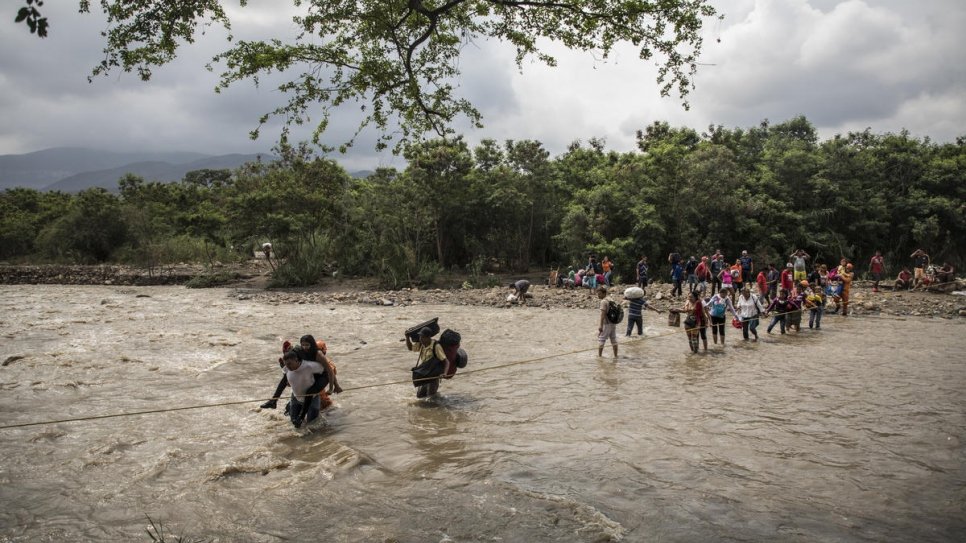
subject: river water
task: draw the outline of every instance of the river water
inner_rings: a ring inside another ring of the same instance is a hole
[[[258,302],[229,289],[189,290],[179,287],[0,286],[0,425],[266,398],[277,384],[280,340],[311,332],[327,341],[346,393],[310,428],[295,430],[280,411],[259,411],[257,403],[0,430],[0,541],[147,541],[149,518],[172,534],[213,541],[503,541],[963,541],[966,536],[966,335],[961,321],[827,317],[822,332],[767,336],[759,343],[744,343],[731,328],[726,348],[712,345],[707,355],[689,355],[686,339],[665,326],[663,315],[645,314],[646,339],[622,343],[619,359],[596,357],[596,313],[588,310],[443,306],[280,305]],[[414,361],[400,340],[404,329],[431,316],[461,333],[471,363],[431,401],[417,401],[411,384],[371,386],[405,380]],[[543,359],[490,370],[501,364]]]

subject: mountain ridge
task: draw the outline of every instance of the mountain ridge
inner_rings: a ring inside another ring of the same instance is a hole
[[[233,153],[217,155],[185,151],[161,152],[122,152],[106,151],[81,147],[58,147],[28,153],[0,155],[0,190],[20,187],[44,191],[78,192],[93,187],[101,187],[111,191],[118,191],[118,180],[128,173],[142,177],[147,181],[178,182],[190,171],[205,169],[235,169],[249,162],[275,160],[275,156],[269,153],[255,153],[251,154]],[[372,171],[349,172],[354,177],[367,177]]]

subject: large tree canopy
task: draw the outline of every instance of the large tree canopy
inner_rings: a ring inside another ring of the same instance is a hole
[[[478,40],[496,39],[514,45],[518,68],[529,57],[553,66],[556,61],[544,48],[550,41],[607,58],[617,44],[629,43],[638,48],[640,58],[647,61],[658,55],[660,67],[657,82],[663,96],[675,90],[686,106],[702,43],[700,32],[704,20],[717,14],[708,0],[291,0],[304,11],[294,22],[301,31],[295,40],[240,41],[214,58],[211,66],[221,66],[219,89],[249,78],[257,85],[261,75],[282,71],[287,80],[278,87],[288,100],[260,118],[260,126],[274,116],[285,120],[284,139],[291,124],[318,123],[313,138],[317,144],[333,108],[354,101],[365,113],[359,129],[372,124],[381,131],[380,148],[395,140],[400,144],[428,133],[441,136],[453,133],[452,122],[461,115],[480,127],[482,114],[453,87],[460,73],[460,58],[463,47]],[[104,60],[93,71],[93,75],[105,74],[115,68],[136,72],[147,81],[153,68],[174,60],[179,46],[193,42],[208,24],[221,24],[230,29],[230,18],[218,0],[100,0],[101,7],[108,19]],[[90,0],[81,0],[80,11],[90,11]]]

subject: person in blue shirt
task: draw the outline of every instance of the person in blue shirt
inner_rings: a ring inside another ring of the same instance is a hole
[[[649,266],[647,257],[642,255],[640,260],[637,264],[637,285],[642,289],[647,287],[648,283],[648,270]]]
[[[684,272],[684,268],[681,266],[680,261],[672,263],[671,274],[671,278],[674,285],[671,294],[672,297],[682,295],[682,281]]]
[[[741,267],[742,284],[750,285],[754,271],[754,263],[753,258],[749,255],[747,250],[743,250],[739,259]]]
[[[627,324],[626,337],[630,337],[634,326],[636,325],[639,336],[643,334],[643,309],[649,309],[657,313],[661,312],[648,304],[644,297],[628,299],[628,320]]]

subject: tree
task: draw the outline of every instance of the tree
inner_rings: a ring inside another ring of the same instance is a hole
[[[48,29],[48,22],[46,17],[43,17],[37,8],[43,5],[43,0],[26,0],[26,5],[20,8],[15,19],[15,23],[23,23],[27,25],[31,33],[35,34],[41,38],[47,37]]]
[[[71,259],[77,262],[103,262],[108,260],[112,253],[127,240],[128,230],[122,216],[120,203],[117,197],[102,188],[91,188],[79,193],[71,200],[64,213],[40,232],[37,243],[40,249],[50,257]]]
[[[717,15],[708,0],[293,0],[304,12],[293,20],[301,32],[291,44],[278,39],[238,42],[213,58],[213,63],[224,63],[219,89],[247,79],[258,85],[262,75],[282,71],[289,79],[277,88],[288,97],[287,102],[261,117],[260,126],[276,115],[286,122],[281,139],[286,140],[289,126],[317,122],[313,141],[318,144],[332,109],[354,101],[365,114],[359,129],[372,124],[382,132],[378,145],[382,149],[399,134],[396,149],[428,132],[442,137],[454,132],[450,124],[460,115],[479,127],[483,118],[474,105],[457,93],[463,47],[481,40],[499,40],[515,47],[515,60],[521,71],[525,60],[532,57],[552,67],[557,60],[543,49],[544,44],[556,41],[571,49],[592,52],[605,60],[617,44],[627,43],[636,47],[642,61],[661,56],[657,80],[662,96],[676,90],[686,106],[702,45],[701,30],[705,20]],[[142,79],[149,80],[153,69],[174,60],[182,43],[192,43],[210,24],[220,24],[230,31],[230,19],[219,0],[139,0],[101,0],[100,5],[108,20],[103,61],[93,71],[92,76],[103,75],[114,69],[137,72]],[[91,1],[81,0],[80,11],[89,13]]]
[[[406,172],[407,179],[415,191],[418,209],[414,219],[427,217],[432,227],[435,240],[436,257],[439,264],[445,266],[452,262],[453,245],[460,243],[462,230],[462,215],[453,203],[460,200],[460,193],[466,191],[467,177],[473,166],[472,156],[465,142],[460,137],[452,141],[438,139],[407,147],[404,156],[410,164]]]

